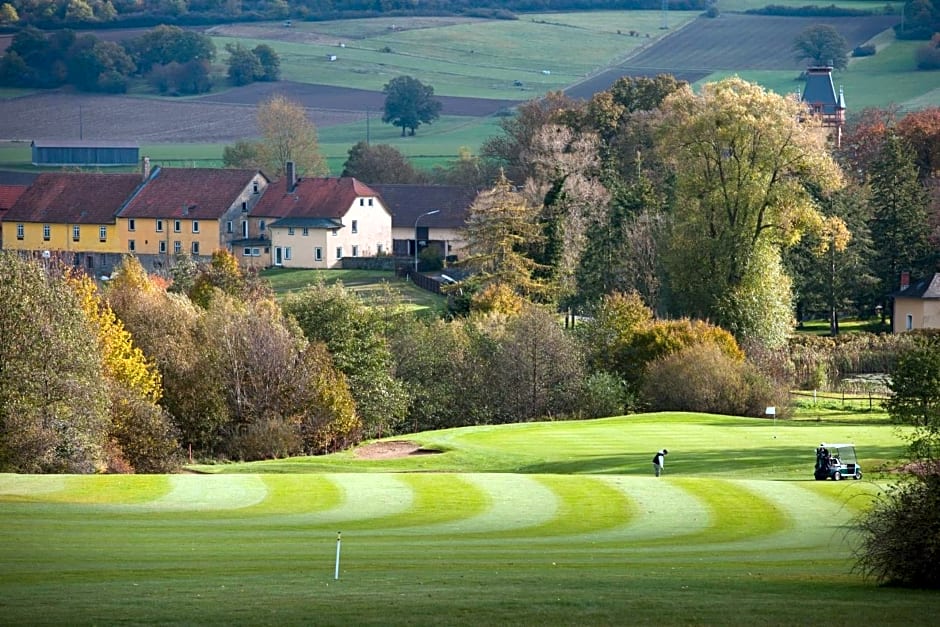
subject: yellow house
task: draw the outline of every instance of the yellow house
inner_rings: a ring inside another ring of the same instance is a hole
[[[92,273],[108,273],[119,263],[124,250],[116,225],[116,215],[141,184],[141,177],[136,174],[70,173],[43,173],[38,176],[5,214],[2,235],[3,248],[33,254],[37,256],[58,258],[67,264],[82,267]]]
[[[902,285],[902,289],[894,294],[893,315],[892,320],[893,332],[898,333],[918,329],[929,329],[940,328],[940,273],[935,273],[928,278],[906,285]]]
[[[117,216],[117,229],[123,245],[122,252],[136,255],[144,266],[154,269],[171,266],[175,255],[190,254],[197,260],[206,260],[218,249],[232,250],[231,242],[241,236],[241,223],[261,197],[269,182],[262,172],[250,169],[154,168],[151,173],[145,160],[143,186],[131,197]]]

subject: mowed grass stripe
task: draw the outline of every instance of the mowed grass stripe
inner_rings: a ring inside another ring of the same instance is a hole
[[[267,487],[258,475],[173,475],[169,479],[172,488],[170,492],[159,498],[138,506],[141,509],[153,509],[165,511],[194,511],[239,509],[259,504],[268,496]]]
[[[611,529],[624,524],[631,519],[635,512],[634,504],[617,488],[600,479],[591,477],[563,475],[539,475],[534,478],[553,492],[558,500],[557,513],[552,519],[542,524],[518,532],[528,537],[545,537],[575,535],[581,535]]]
[[[666,479],[651,477],[636,477],[621,476],[602,479],[622,492],[632,501],[635,514],[622,529],[617,530],[617,535],[628,538],[630,542],[642,542],[652,540],[699,533],[707,529],[711,523],[710,511],[696,495]]]
[[[544,525],[554,518],[558,509],[559,503],[556,493],[531,476],[508,474],[468,474],[459,476],[462,480],[471,484],[486,495],[487,507],[476,515],[447,522],[428,528],[428,532],[434,534],[483,534],[494,537],[505,531],[522,529]],[[441,507],[449,507],[449,504],[440,504]]]
[[[401,475],[387,474],[359,474],[338,473],[327,475],[328,480],[339,490],[340,500],[334,507],[311,516],[311,525],[334,525],[342,523],[347,527],[365,520],[368,525],[375,519],[387,519],[396,517],[411,510],[414,499],[413,489],[403,481]]]
[[[709,523],[706,528],[672,537],[644,542],[652,546],[675,545],[680,542],[684,550],[714,550],[713,545],[764,537],[785,530],[792,524],[784,511],[772,500],[763,497],[739,482],[715,479],[674,478],[668,479],[687,492],[696,496],[708,510]]]

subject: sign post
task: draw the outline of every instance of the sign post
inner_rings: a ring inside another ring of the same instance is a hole
[[[775,430],[776,424],[776,411],[775,406],[770,406],[766,408],[765,413],[768,416],[773,416],[773,438],[776,438]]]

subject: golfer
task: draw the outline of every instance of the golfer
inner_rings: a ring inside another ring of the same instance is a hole
[[[656,453],[652,461],[654,468],[655,476],[658,477],[660,476],[663,470],[664,464],[664,457],[668,454],[668,450],[664,448]]]

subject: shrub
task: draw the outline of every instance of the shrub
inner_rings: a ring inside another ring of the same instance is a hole
[[[665,356],[651,363],[646,370],[643,385],[644,397],[653,411],[693,411],[733,415],[763,416],[766,406],[786,407],[784,393],[771,380],[763,375],[751,363],[733,358],[714,344],[695,344]]]
[[[622,415],[631,411],[635,408],[636,399],[630,392],[625,382],[613,374],[605,372],[594,372],[583,381],[581,393],[581,399],[579,404],[581,417],[586,419]]]
[[[918,48],[915,53],[915,57],[916,65],[919,70],[933,70],[940,69],[940,49],[932,43]]]
[[[228,441],[229,455],[232,459],[247,461],[282,458],[298,454],[302,451],[302,440],[298,429],[290,422],[280,419],[263,419],[251,425],[244,425],[236,429]]]
[[[931,474],[923,476],[915,476],[911,481],[891,488],[876,501],[873,508],[858,518],[856,525],[861,534],[861,542],[855,553],[857,559],[856,570],[879,583],[930,589],[940,588],[940,476]]]
[[[709,18],[715,18],[719,17],[720,13],[719,9],[716,5],[712,5],[705,11],[705,16]]]
[[[854,48],[852,52],[852,57],[861,57],[874,56],[876,53],[876,46],[868,44],[870,45],[861,45]]]

